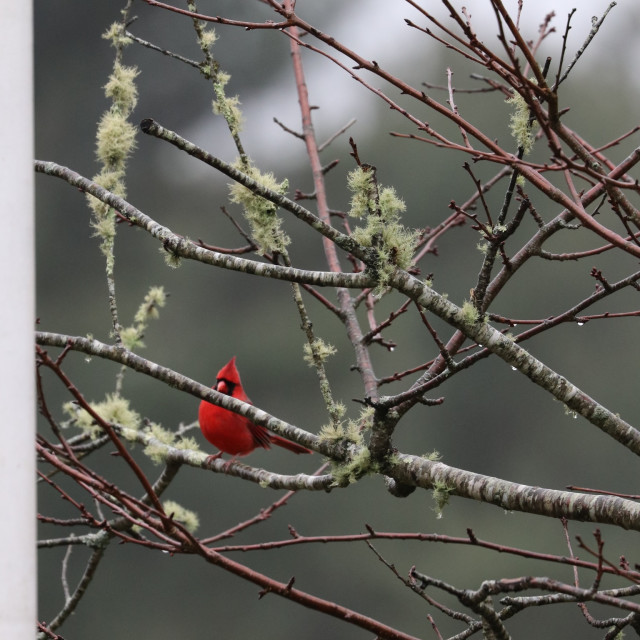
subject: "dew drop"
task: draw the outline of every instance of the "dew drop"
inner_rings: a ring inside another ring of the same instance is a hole
[[[517,368],[514,366],[511,367],[513,371],[517,371]]]
[[[578,326],[584,326],[585,323],[583,322],[578,322],[578,324],[577,322]]]

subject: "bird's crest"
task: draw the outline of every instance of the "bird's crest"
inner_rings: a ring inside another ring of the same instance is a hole
[[[241,383],[239,373],[236,367],[235,361],[237,360],[235,356],[217,373],[217,381],[224,380],[234,385],[240,385]]]

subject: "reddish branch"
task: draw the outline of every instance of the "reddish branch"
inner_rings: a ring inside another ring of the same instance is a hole
[[[330,213],[324,179],[325,172],[320,159],[318,146],[313,125],[307,87],[300,52],[300,42],[297,25],[291,25],[286,32],[291,38],[291,51],[296,85],[302,120],[303,134],[313,178],[315,196],[318,208],[318,216],[321,221],[330,226]],[[354,347],[359,372],[362,378],[366,396],[377,397],[377,386],[369,353],[356,316],[352,298],[346,289],[340,288],[337,292],[340,310],[340,317],[343,321],[349,338]],[[323,246],[329,270],[338,273],[342,271],[338,258],[335,244],[327,237],[323,237]],[[284,5],[291,11],[291,2],[287,0]]]
[[[163,508],[148,479],[140,467],[133,458],[109,423],[102,418],[84,398],[79,391],[58,365],[48,355],[46,351],[36,346],[39,360],[41,364],[51,369],[63,383],[81,408],[85,410],[92,418],[105,432],[111,440],[119,454],[125,461],[139,480],[154,506],[164,521],[166,526],[170,527],[170,521],[164,512]],[[78,462],[73,454],[74,462]]]
[[[456,113],[384,69],[375,60],[367,60],[332,37],[300,18],[287,3],[282,4],[272,0],[266,0],[273,10],[286,19],[284,23],[239,23],[215,16],[194,15],[183,10],[150,0],[144,0],[152,5],[208,21],[250,28],[286,29],[285,33],[300,45],[326,57],[412,122],[420,129],[425,130],[443,146],[465,152],[491,161],[517,167],[526,179],[544,194],[564,207],[585,226],[611,243],[636,257],[640,257],[640,248],[596,221],[586,211],[582,203],[566,194],[547,180],[536,166],[518,159],[515,155],[505,151],[492,139]],[[506,43],[506,35],[501,35],[511,61],[502,59],[480,42],[463,18],[447,1],[443,2],[468,39],[462,40],[441,25],[422,8],[412,2],[413,6],[478,57],[477,61],[497,74],[523,96],[543,129],[557,159],[566,167],[574,164],[561,151],[556,135],[584,158],[589,157],[589,151],[581,146],[569,130],[557,119],[555,114],[556,96],[547,86],[542,73],[529,47],[520,34],[500,0],[491,0],[495,11],[504,21],[536,77],[537,84],[524,77]],[[363,80],[355,71],[366,70],[386,81],[392,86],[450,120],[489,151],[483,151],[452,143],[423,122],[398,105],[382,92]],[[295,36],[291,28],[300,29],[356,63],[354,71],[326,52]],[[605,176],[590,163],[577,167],[600,180],[598,186],[600,190],[612,190],[611,176]],[[540,100],[547,100],[552,108],[549,116],[543,111]],[[633,183],[623,183],[617,186],[634,187]],[[611,191],[616,198],[620,200],[620,193]]]
[[[297,533],[290,539],[252,544],[230,545],[214,548],[217,552],[222,553],[272,550],[302,544],[314,544],[358,542],[374,540],[394,540],[431,542],[478,547],[501,553],[518,556],[533,560],[567,565],[591,570],[596,572],[601,569],[603,573],[615,574],[634,582],[640,582],[640,572],[616,567],[613,563],[607,562],[607,566],[579,559],[572,555],[571,557],[542,553],[520,548],[503,545],[480,539],[474,533],[471,529],[467,529],[468,537],[458,537],[440,534],[428,533],[379,532],[367,525],[367,533],[343,535],[311,536],[304,536]]]

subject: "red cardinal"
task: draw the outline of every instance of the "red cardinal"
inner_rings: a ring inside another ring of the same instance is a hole
[[[199,422],[201,430],[205,438],[222,452],[237,456],[243,456],[248,454],[258,447],[269,449],[272,443],[298,454],[305,453],[313,453],[309,449],[271,433],[263,426],[255,424],[245,417],[223,408],[202,400],[199,409]],[[250,404],[252,403],[244,391],[236,365],[234,356],[217,374],[216,384],[212,388],[217,391]]]

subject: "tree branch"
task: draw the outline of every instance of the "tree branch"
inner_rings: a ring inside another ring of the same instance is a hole
[[[167,252],[182,258],[189,259],[235,271],[271,278],[320,286],[359,288],[376,285],[374,279],[366,272],[355,274],[308,271],[295,268],[262,263],[215,252],[204,248],[174,233],[168,228],[161,225],[126,201],[72,170],[55,163],[35,160],[36,171],[62,179],[71,185],[97,198],[115,209],[133,224],[144,229],[153,237],[160,241]]]

